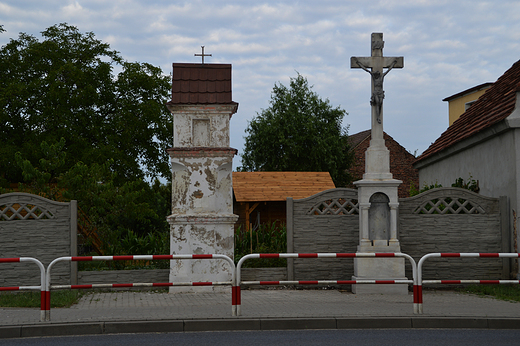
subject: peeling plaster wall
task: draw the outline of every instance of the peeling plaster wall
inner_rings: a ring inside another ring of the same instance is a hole
[[[172,159],[173,174],[172,179],[172,214],[193,214],[217,213],[232,214],[233,209],[232,202],[232,158],[228,157],[178,157]]]
[[[192,147],[196,146],[196,138],[194,138],[194,121],[208,120],[210,124],[209,128],[210,130],[209,137],[210,147],[229,147],[230,141],[229,132],[230,114],[236,111],[236,105],[200,106],[169,106],[170,111],[174,114],[174,147]]]
[[[172,214],[168,218],[171,234],[170,244],[171,254],[223,254],[233,259],[234,245],[234,224],[238,218],[233,212],[232,187],[232,160],[237,151],[229,147],[229,121],[238,104],[231,105],[184,105],[168,106],[174,117],[174,148],[169,149],[172,167]],[[226,261],[218,259],[208,260],[171,260],[170,278],[171,282],[221,282],[230,281],[232,277],[232,269]],[[221,291],[230,289],[229,286],[206,286],[202,287],[182,286],[170,288],[170,292],[182,292]]]
[[[172,254],[224,254],[232,259],[234,238],[233,226],[236,220],[236,215],[202,215],[198,217],[181,217],[169,216],[171,231],[171,241],[170,245]],[[223,282],[232,280],[232,269],[229,263],[220,259],[211,259],[207,260],[171,260],[170,278],[171,282]],[[171,287],[169,292],[216,291],[227,290],[230,286],[210,286],[193,288],[194,287]]]
[[[172,181],[172,214],[168,218],[171,234],[170,244],[171,254],[223,254],[233,259],[234,245],[234,224],[238,218],[233,212],[232,199],[232,159],[236,150],[198,148],[187,150],[170,150],[173,170]],[[172,282],[216,282],[231,281],[232,272],[229,264],[222,260],[173,260],[171,264],[170,278]],[[198,287],[184,286],[182,287],[171,287],[170,292],[184,292],[218,290],[227,290],[228,286],[214,286]]]

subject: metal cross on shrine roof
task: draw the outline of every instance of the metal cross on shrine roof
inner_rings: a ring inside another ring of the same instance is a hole
[[[194,56],[201,56],[202,58],[202,64],[204,64],[204,57],[207,56],[212,56],[212,54],[204,54],[204,50],[205,46],[201,46],[202,50],[202,53],[200,54],[194,54]]]

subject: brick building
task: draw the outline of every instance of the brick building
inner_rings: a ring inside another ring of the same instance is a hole
[[[390,171],[395,179],[401,180],[403,183],[399,186],[398,193],[399,198],[409,197],[410,185],[413,183],[415,187],[419,187],[419,178],[418,171],[412,165],[416,158],[390,136],[385,131],[384,135],[385,143],[390,152]],[[354,165],[350,168],[350,172],[354,181],[361,180],[365,171],[365,153],[369,146],[371,138],[371,130],[367,130],[349,136],[352,150],[354,149],[355,161]],[[354,188],[354,185],[349,186]]]

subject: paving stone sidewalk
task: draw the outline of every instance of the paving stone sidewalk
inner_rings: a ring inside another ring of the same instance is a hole
[[[365,317],[380,318],[417,317],[413,312],[413,298],[411,294],[406,296],[370,295],[357,295],[336,290],[243,290],[242,295],[242,317],[231,317],[231,294],[221,293],[183,293],[171,294],[160,292],[139,292],[125,291],[102,293],[88,293],[75,305],[69,308],[55,308],[51,310],[51,322],[39,322],[40,310],[32,308],[0,308],[0,326],[36,324],[119,321],[147,321],[213,319],[304,318],[320,318]],[[424,293],[423,301],[424,313],[421,317],[494,318],[520,318],[520,303],[501,301],[497,299],[448,291],[433,291]]]

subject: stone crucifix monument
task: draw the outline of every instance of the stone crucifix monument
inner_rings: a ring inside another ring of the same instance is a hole
[[[385,77],[393,68],[404,68],[404,57],[383,57],[383,50],[384,42],[382,33],[371,33],[371,57],[351,57],[351,68],[360,68],[369,73],[371,77],[371,138],[370,145],[365,154],[365,173],[362,180],[354,182],[358,189],[360,240],[357,252],[390,253],[400,252],[400,245],[397,236],[398,188],[402,181],[393,179],[390,169],[390,156],[383,137],[383,101],[384,97],[383,82]],[[356,258],[354,262],[354,280],[358,279],[405,279],[405,268],[404,258]],[[407,294],[407,285],[368,285],[352,285],[352,293],[384,293]]]

